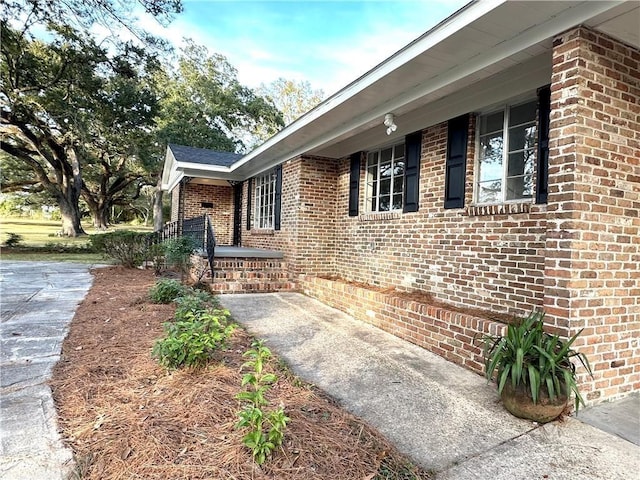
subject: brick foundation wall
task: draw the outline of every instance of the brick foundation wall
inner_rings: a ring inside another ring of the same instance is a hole
[[[392,294],[369,289],[339,281],[307,276],[301,276],[300,283],[303,292],[318,299],[327,304],[403,339],[409,341],[460,365],[464,366],[480,374],[485,373],[482,352],[482,338],[483,334],[500,335],[506,333],[506,325],[474,316],[470,314],[457,312],[396,296]]]
[[[212,185],[189,182],[185,184],[184,209],[184,218],[187,219],[207,214],[210,216],[215,233],[216,241],[219,245],[233,245],[233,224],[234,206],[233,187],[229,185]],[[213,204],[213,208],[207,208],[202,206],[203,202]]]
[[[581,379],[585,396],[591,403],[622,396],[640,388],[640,139],[640,52],[603,34],[577,27],[554,40],[551,113],[547,255],[545,270],[545,308],[555,326],[567,336],[585,329],[575,345],[587,354],[595,376],[593,380],[583,374]]]

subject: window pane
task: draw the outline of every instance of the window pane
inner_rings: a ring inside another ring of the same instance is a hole
[[[489,158],[490,157],[496,159],[501,159],[503,154],[503,139],[502,132],[498,132],[491,135],[483,136],[480,139],[480,150],[479,155],[481,159]]]
[[[379,189],[380,187],[380,195],[386,195],[390,194],[391,182],[391,178],[381,179]]]
[[[396,159],[404,157],[405,153],[405,145],[403,144],[399,144],[401,145],[397,145],[393,148],[395,149],[394,154],[394,158]]]
[[[514,176],[533,173],[535,156],[535,150],[525,150],[527,151],[518,152],[510,154],[507,169],[507,176]]]
[[[380,152],[380,159],[381,163],[384,162],[388,162],[391,160],[392,156],[392,148],[390,147],[385,149]]]
[[[500,111],[493,114],[482,116],[480,120],[480,133],[485,134],[498,131],[502,131],[504,126],[504,112]]]
[[[502,157],[496,158],[488,158],[480,161],[479,168],[479,181],[481,182],[498,179],[502,178],[503,174]]]
[[[388,196],[380,196],[379,199],[379,211],[389,211],[390,209],[390,196],[386,195]]]
[[[394,167],[393,172],[394,176],[400,176],[404,175],[404,161],[400,160],[402,161],[398,161],[394,162]]]
[[[535,124],[527,124],[522,126],[514,127],[509,129],[509,151],[511,152],[524,149],[532,148],[535,146],[536,138],[536,128]]]
[[[506,200],[514,200],[518,199],[529,198],[532,196],[533,184],[533,175],[522,175],[524,176],[511,177],[507,179],[507,183]]]
[[[376,151],[377,152],[372,152],[368,154],[368,165],[373,165],[375,166],[378,162],[378,152]]]
[[[501,196],[502,180],[493,180],[495,181],[484,182],[478,183],[478,201],[481,203],[493,203],[497,202],[501,200]]]
[[[396,210],[402,209],[402,194],[397,194],[393,195],[393,209]]]
[[[403,177],[401,176],[395,176],[393,180],[393,192],[394,194],[398,194],[398,193],[402,194],[403,190]]]
[[[512,126],[535,121],[536,117],[537,106],[535,101],[524,104],[516,106],[510,108],[509,122],[509,126]]]
[[[381,178],[390,177],[391,175],[391,164],[390,162],[388,163],[384,163],[380,165],[380,174]]]

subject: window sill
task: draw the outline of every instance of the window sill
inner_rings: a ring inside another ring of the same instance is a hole
[[[532,202],[525,202],[523,203],[509,203],[485,205],[472,205],[466,208],[467,215],[471,217],[476,216],[503,215],[516,214],[529,213],[533,204]]]
[[[390,212],[375,212],[364,214],[359,215],[358,218],[359,221],[374,221],[387,220],[400,219],[402,214],[401,211],[392,211]]]
[[[254,229],[256,228],[249,230],[249,234],[253,236],[272,236],[276,233],[274,229]]]

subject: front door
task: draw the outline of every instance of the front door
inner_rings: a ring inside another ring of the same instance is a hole
[[[244,183],[240,182],[234,185],[234,214],[233,237],[233,246],[241,246],[242,215],[242,196],[243,184]]]

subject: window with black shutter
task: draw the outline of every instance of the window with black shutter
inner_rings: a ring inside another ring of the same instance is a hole
[[[282,187],[282,166],[278,165],[275,170],[276,179],[275,180],[275,197],[274,214],[274,218],[273,225],[275,230],[281,230],[281,209]]]
[[[550,86],[542,87],[538,92],[538,146],[536,192],[536,203],[547,203],[548,187],[548,171],[549,149],[550,101]]]
[[[350,160],[350,171],[349,194],[349,216],[358,216],[359,210],[359,194],[360,172],[360,165],[362,153],[358,152],[351,155]]]
[[[414,212],[418,211],[419,205],[419,191],[420,189],[419,180],[421,153],[422,132],[418,131],[406,136],[405,143],[405,158],[404,187],[404,199],[403,212]]]
[[[247,180],[247,198],[246,225],[246,229],[250,231],[252,224],[251,217],[252,219],[252,199],[254,194],[253,187],[253,179],[251,178]]]
[[[456,118],[449,121],[448,126],[447,152],[445,168],[445,193],[444,208],[464,208],[467,145],[469,118],[468,114]]]

